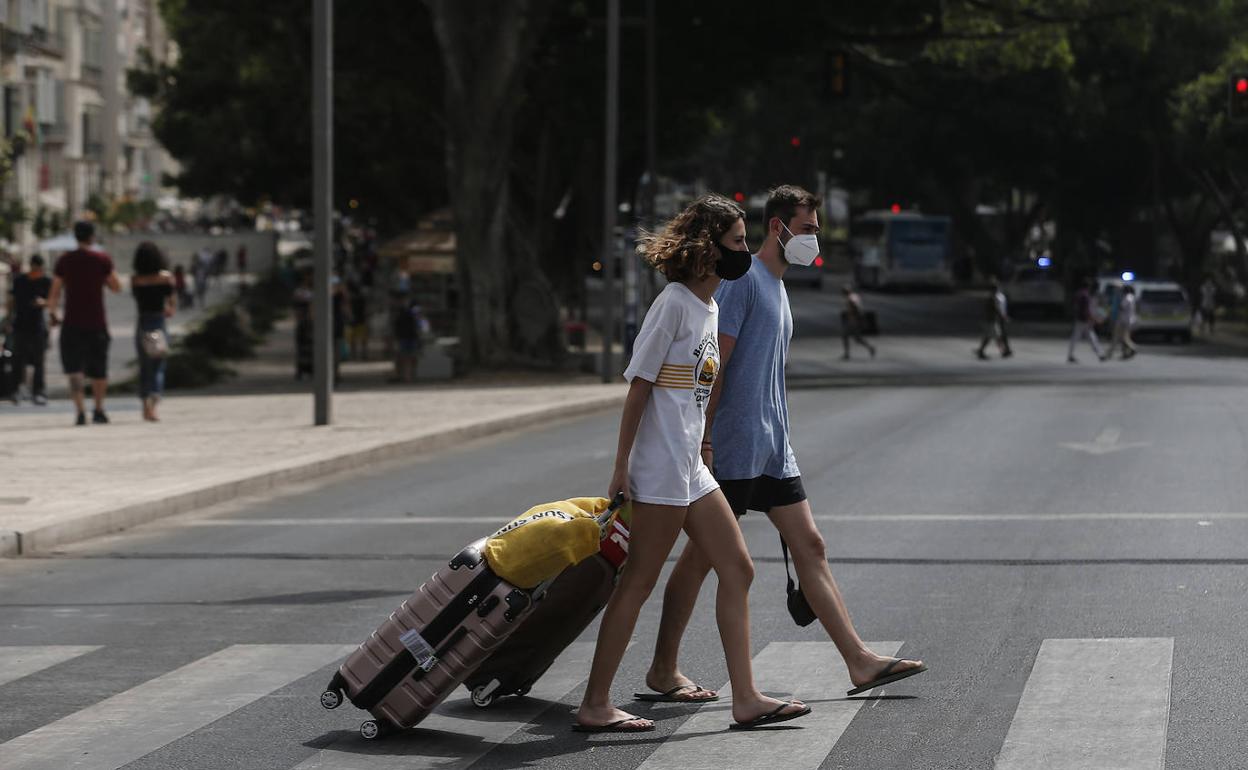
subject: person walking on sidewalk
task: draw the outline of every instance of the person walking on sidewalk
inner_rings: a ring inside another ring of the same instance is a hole
[[[1002,358],[1010,358],[1013,354],[1009,344],[1006,325],[1009,319],[1007,309],[1007,299],[999,284],[999,280],[995,276],[990,279],[990,292],[985,305],[985,324],[984,333],[979,347],[976,352],[979,359],[984,360],[989,359],[985,351],[990,342],[996,342]]]
[[[738,518],[751,509],[766,514],[792,552],[803,594],[846,663],[854,694],[926,671],[923,661],[879,656],[867,647],[856,631],[827,562],[825,542],[816,525],[790,442],[785,369],[794,322],[782,278],[789,264],[807,263],[817,254],[820,198],[796,186],[783,186],[773,190],[764,209],[767,237],[742,280],[722,284],[716,295],[720,307],[719,344],[722,376],[717,378],[709,402],[701,450],[704,461],[711,466],[733,513]],[[682,674],[678,665],[679,646],[701,588],[714,560],[721,557],[701,542],[689,541],[668,578],[653,661],[646,677],[646,685],[662,695],[646,699],[704,700],[714,696]]]
[[[634,353],[624,376],[630,383],[621,421],[616,460],[608,496],[627,491],[633,502],[628,563],[603,615],[588,683],[573,729],[585,732],[640,732],[654,729],[654,722],[622,711],[611,704],[610,687],[631,638],[639,612],[654,586],[682,528],[707,556],[708,569],[714,568],[718,577],[716,615],[733,693],[731,728],[751,728],[786,721],[811,713],[809,707],[797,701],[783,701],[763,695],[753,683],[747,598],[754,569],[741,532],[724,496],[699,454],[707,404],[720,369],[715,291],[722,278],[730,283],[748,271],[751,260],[745,241],[744,210],[725,197],[709,195],[697,199],[658,233],[644,236],[639,247],[647,261],[670,281],[649,308],[634,344]],[[690,700],[714,700],[714,696],[697,697],[695,689]]]
[[[163,391],[168,348],[166,319],[173,316],[177,308],[174,276],[168,271],[165,256],[153,242],[143,242],[136,249],[133,262],[132,292],[137,306],[137,320],[135,334],[135,343],[139,366],[139,396],[143,405],[143,419],[153,422],[159,421],[157,409]]]
[[[73,226],[78,248],[63,255],[56,264],[48,302],[50,323],[54,326],[62,323],[57,311],[64,293],[65,313],[60,338],[60,351],[63,369],[69,380],[70,391],[77,412],[76,425],[85,425],[84,377],[92,380],[94,407],[92,422],[99,424],[109,423],[104,407],[107,386],[108,353],[110,341],[103,294],[105,287],[116,294],[122,290],[110,255],[92,248],[95,230],[93,223],[80,221]]]
[[[1084,339],[1088,341],[1095,355],[1102,361],[1106,361],[1106,356],[1101,349],[1095,328],[1097,311],[1094,296],[1088,285],[1089,281],[1083,281],[1076,292],[1073,305],[1074,322],[1069,344],[1067,362],[1073,364],[1079,362],[1075,355],[1076,345]]]
[[[1131,332],[1137,320],[1135,288],[1129,285],[1123,288],[1121,292],[1110,345],[1105,358],[1111,358],[1116,348],[1121,349],[1123,361],[1136,356],[1137,350],[1131,337]]]
[[[26,367],[33,369],[30,389],[31,401],[36,405],[46,405],[45,358],[48,336],[48,327],[45,311],[52,281],[45,275],[43,257],[36,253],[30,259],[28,272],[16,274],[10,290],[8,319],[9,329],[14,336],[14,362],[17,379],[12,397],[15,404],[19,402],[21,387],[25,381]]]
[[[850,360],[850,343],[851,339],[867,349],[871,358],[875,358],[876,350],[862,335],[864,327],[865,314],[860,297],[850,284],[846,284],[842,288],[845,303],[841,318],[842,322],[842,333],[843,351],[842,360]]]
[[[1215,330],[1217,303],[1217,285],[1212,276],[1207,275],[1201,285],[1199,291],[1199,310],[1200,324],[1205,333],[1212,336]]]

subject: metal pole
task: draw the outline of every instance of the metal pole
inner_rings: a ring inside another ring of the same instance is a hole
[[[617,216],[616,182],[618,114],[620,1],[608,0],[607,17],[607,65],[604,185],[603,257],[604,291],[603,365],[602,376],[604,382],[612,382],[615,378],[613,355],[613,345],[615,337],[615,306],[619,298],[615,296],[615,227]]]
[[[314,342],[314,425],[328,425],[331,420],[331,393],[333,385],[333,351],[331,292],[331,267],[333,244],[333,100],[332,16],[334,0],[314,0],[313,43],[313,151],[314,287],[313,320]]]

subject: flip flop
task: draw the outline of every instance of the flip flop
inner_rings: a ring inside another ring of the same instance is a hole
[[[875,679],[870,682],[847,691],[848,696],[856,695],[867,692],[887,684],[898,681],[923,672],[927,670],[926,664],[921,664],[916,667],[891,673],[894,667],[907,659],[893,658],[880,672]]]
[[[790,701],[781,704],[773,711],[755,718],[746,722],[734,722],[729,725],[729,729],[738,730],[750,730],[792,720],[810,714],[812,710],[809,706],[802,706],[801,710],[787,713],[781,713],[786,707],[802,705],[795,701]]]
[[[659,693],[633,693],[634,700],[646,702],[669,703],[705,703],[719,701],[718,694],[706,698],[684,697],[678,697],[678,692],[687,691],[687,695],[693,695],[700,692],[711,692],[700,686],[695,684],[686,684],[676,686],[665,692]]]
[[[654,723],[644,727],[624,727],[627,723],[640,721],[644,718],[636,717],[631,717],[602,725],[595,726],[576,723],[572,725],[573,732],[590,733],[635,733],[651,731],[655,729]]]

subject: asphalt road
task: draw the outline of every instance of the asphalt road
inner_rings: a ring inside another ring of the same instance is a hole
[[[0,561],[0,767],[259,768],[439,767],[514,768],[758,767],[815,768],[1243,767],[1248,710],[1243,631],[1248,611],[1248,395],[1220,367],[1228,361],[1188,354],[1187,367],[1218,372],[1209,385],[1115,380],[796,390],[791,398],[795,451],[839,581],[863,638],[930,663],[929,673],[851,701],[834,650],[818,627],[797,628],[784,611],[783,568],[773,528],[755,513],[741,524],[757,566],[751,611],[757,674],[766,690],[808,699],[816,713],[789,728],[729,737],[724,706],[629,706],[659,723],[654,734],[587,738],[567,730],[586,673],[593,626],[540,691],[544,698],[511,699],[484,713],[452,702],[425,727],[376,743],[363,742],[356,729],[365,715],[348,706],[325,712],[316,701],[343,651],[356,644],[449,555],[535,502],[602,492],[608,479],[618,414],[606,413],[494,439],[157,524],[79,545],[47,558]],[[726,682],[708,584],[686,639],[685,671],[711,688]],[[658,618],[657,597],[647,605],[614,689],[621,704],[641,685]]]

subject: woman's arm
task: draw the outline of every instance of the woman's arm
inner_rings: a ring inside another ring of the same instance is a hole
[[[608,499],[614,499],[617,493],[623,492],[628,495],[628,461],[645,408],[654,384],[640,377],[634,377],[630,385],[622,414],[619,435],[615,465],[608,493]]]

